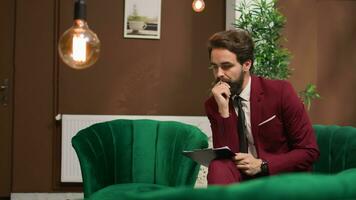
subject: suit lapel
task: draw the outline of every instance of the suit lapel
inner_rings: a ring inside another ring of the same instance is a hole
[[[258,124],[261,120],[262,110],[262,104],[264,95],[263,94],[263,90],[258,77],[251,75],[251,91],[250,102],[251,122],[251,129],[254,140],[255,145],[257,152],[258,155],[259,153],[258,143],[259,141],[259,129]]]

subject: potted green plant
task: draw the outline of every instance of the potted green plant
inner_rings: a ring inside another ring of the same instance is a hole
[[[286,21],[285,17],[279,12],[275,5],[278,0],[257,0],[249,1],[243,0],[237,5],[236,10],[240,13],[240,17],[237,18],[234,25],[239,28],[249,31],[255,43],[255,58],[254,67],[252,73],[264,77],[271,79],[288,79],[291,74],[291,70],[289,66],[291,55],[289,51],[281,45],[281,41],[286,39],[282,37],[282,29],[284,28]],[[300,96],[309,111],[313,99],[321,98],[317,91],[315,85],[309,83],[304,90],[299,93]]]

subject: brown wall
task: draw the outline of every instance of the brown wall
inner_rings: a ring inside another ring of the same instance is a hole
[[[317,79],[321,94],[323,94],[323,98],[319,103],[314,112],[317,117],[315,120],[319,123],[332,124],[349,125],[356,126],[356,96],[355,92],[356,84],[356,22],[355,14],[356,8],[356,1],[340,1],[330,2],[326,1],[320,3],[318,15],[318,19],[321,23],[318,23],[318,58]],[[334,15],[329,13],[336,13]]]
[[[279,7],[281,11],[287,18],[287,25],[285,31],[285,35],[288,40],[285,45],[291,52],[293,56],[291,67],[294,69],[291,81],[298,91],[302,90],[308,82],[316,84],[322,98],[318,100],[314,101],[310,114],[313,123],[324,124],[328,124],[349,125],[356,126],[356,94],[354,93],[356,86],[356,20],[355,16],[356,6],[356,1],[320,0],[289,0],[285,1],[279,1]]]
[[[193,13],[190,0],[178,1],[162,1],[162,28],[160,40],[129,39],[123,39],[123,13],[124,5],[123,1],[106,1],[104,7],[100,1],[88,1],[88,21],[90,26],[100,37],[102,44],[102,53],[100,59],[96,65],[84,71],[75,71],[60,63],[59,72],[59,113],[66,113],[135,114],[166,115],[203,115],[203,102],[208,94],[207,89],[211,80],[212,76],[207,68],[209,63],[207,58],[206,39],[213,33],[224,29],[224,17],[225,7],[223,1],[217,1],[211,0],[206,2],[209,7],[201,14]],[[72,0],[62,0],[60,15],[60,32],[64,31],[71,24],[72,12],[71,14]]]
[[[206,0],[206,10],[200,14],[192,13],[191,8],[191,0],[182,0],[176,1],[162,0],[162,31],[160,40],[123,39],[123,0],[88,1],[88,17],[89,25],[98,35],[102,42],[102,51],[101,58],[95,66],[82,72],[70,69],[58,60],[56,46],[58,35],[71,25],[72,11],[72,0],[16,0],[15,61],[14,65],[15,89],[14,94],[13,169],[12,192],[48,192],[58,190],[71,190],[58,183],[60,132],[53,116],[58,113],[94,114],[141,114],[164,115],[203,115],[203,102],[208,94],[208,90],[212,77],[207,67],[206,39],[214,32],[224,29],[225,5],[224,1]],[[295,70],[291,80],[297,89],[301,90],[308,81],[316,83],[323,98],[312,106],[311,116],[314,123],[356,125],[355,102],[356,95],[352,93],[355,83],[355,36],[355,20],[352,12],[355,8],[356,1],[280,0],[280,8],[289,20],[285,32],[289,41],[285,44],[292,52],[294,58],[291,64]]]

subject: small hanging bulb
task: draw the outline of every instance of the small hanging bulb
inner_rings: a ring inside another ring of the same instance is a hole
[[[75,0],[74,15],[74,22],[72,27],[63,33],[59,41],[58,50],[59,50],[59,54],[65,64],[66,63],[69,67],[76,69],[84,69],[89,67],[95,63],[98,60],[100,51],[100,42],[96,34],[91,30],[89,28],[86,21],[86,7],[85,0]]]
[[[204,0],[194,0],[192,4],[192,7],[195,12],[201,12],[203,11],[205,7],[205,3]]]

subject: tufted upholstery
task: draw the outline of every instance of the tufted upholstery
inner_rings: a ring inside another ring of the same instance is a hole
[[[320,152],[320,156],[317,162],[315,163],[313,171],[316,172],[332,174],[351,168],[356,168],[356,128],[349,126],[338,126],[334,125],[330,126],[320,125],[313,125],[319,147]]]
[[[133,183],[143,183],[170,186],[194,185],[199,168],[197,164],[188,158],[182,155],[182,150],[189,150],[201,148],[206,148],[208,145],[206,135],[197,128],[193,126],[177,122],[166,122],[150,120],[116,120],[112,121],[95,124],[77,133],[72,139],[72,144],[76,152],[79,159],[82,173],[84,189],[84,196],[87,198],[96,191],[111,185],[117,184],[117,189],[120,188],[120,184],[124,185],[123,190]]]

